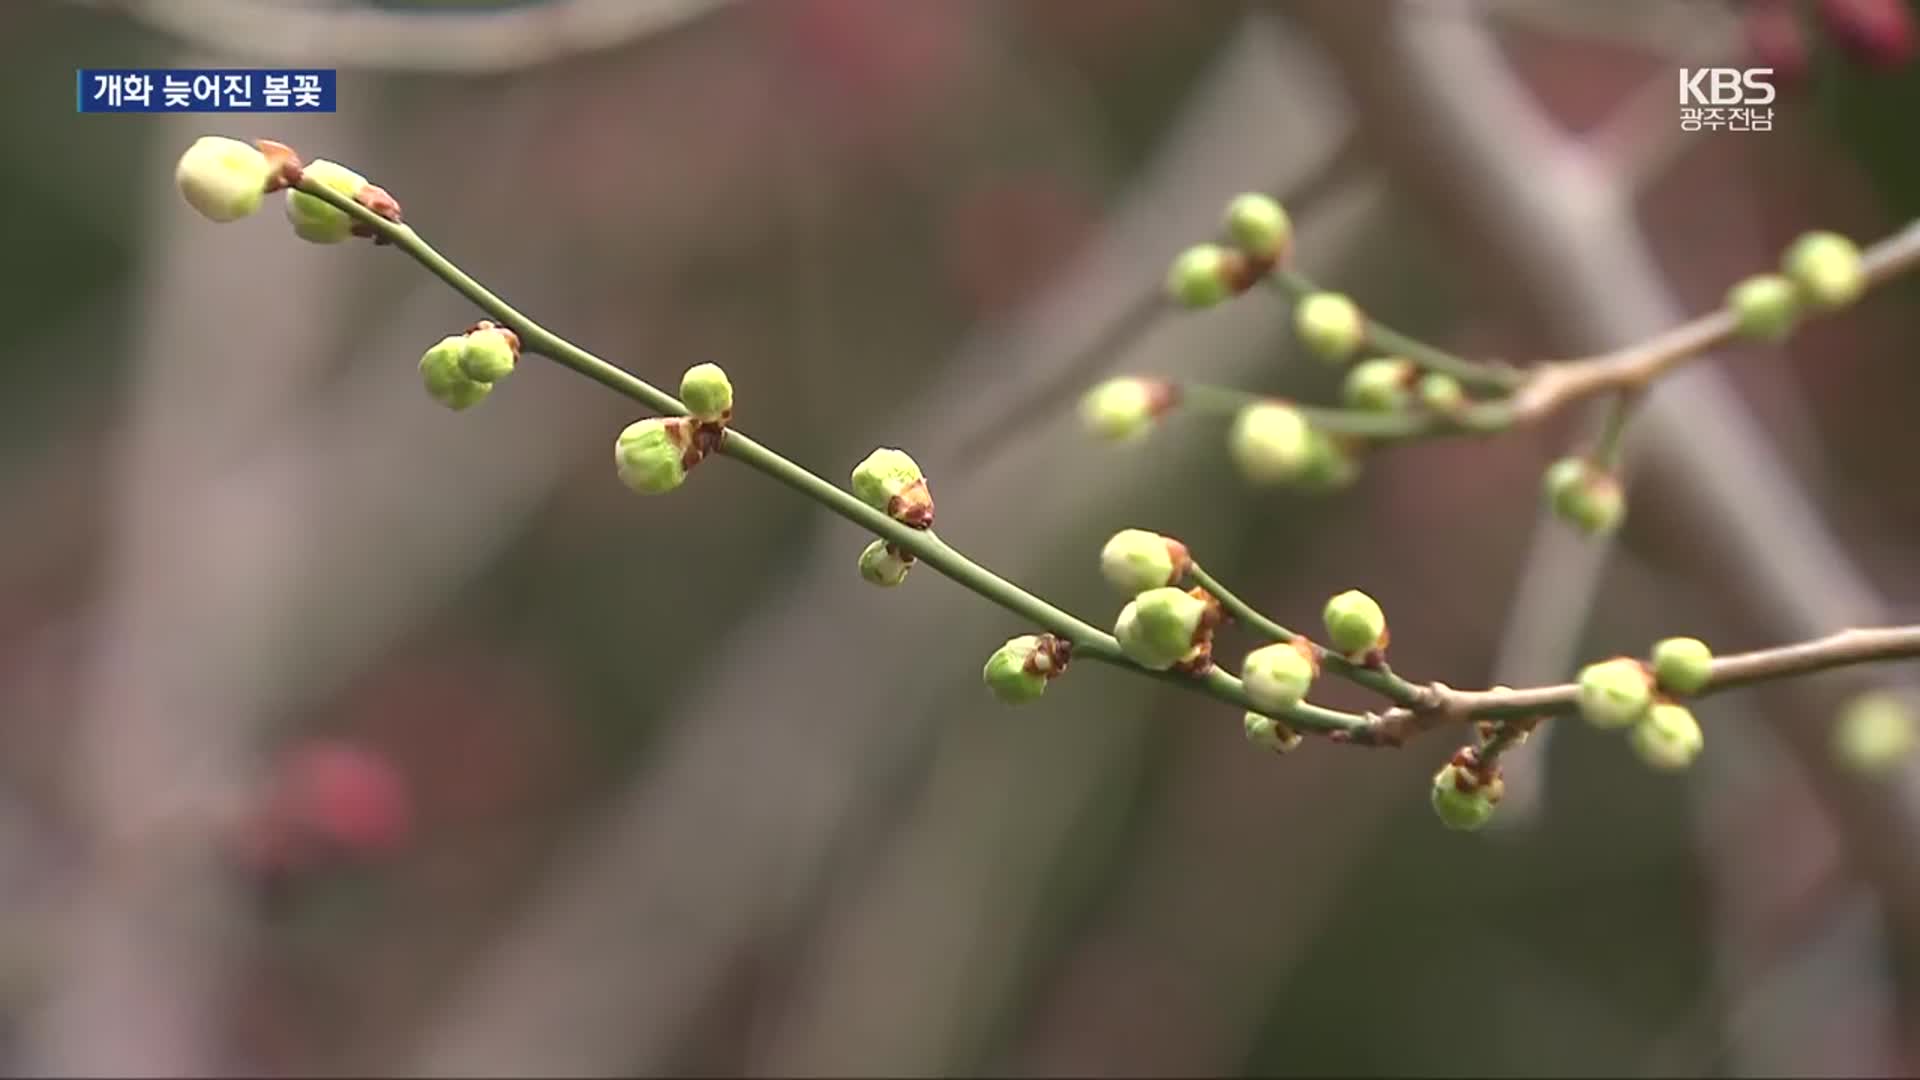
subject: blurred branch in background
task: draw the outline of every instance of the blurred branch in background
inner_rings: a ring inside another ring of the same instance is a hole
[[[1410,188],[1446,210],[1443,218],[1499,256],[1515,295],[1527,297],[1572,350],[1599,350],[1633,340],[1681,318],[1626,206],[1580,152],[1552,130],[1511,75],[1494,43],[1468,20],[1420,18],[1387,4],[1316,2],[1297,7],[1340,64],[1365,116],[1394,118],[1369,130]],[[1657,505],[1697,535],[1714,537],[1698,574],[1748,601],[1757,616],[1782,635],[1801,636],[1884,620],[1883,606],[1825,532],[1822,520],[1716,369],[1696,366],[1649,394],[1628,446],[1646,506]],[[1830,761],[1826,725],[1802,715],[1779,719],[1771,728],[1785,738],[1845,836],[1850,854],[1871,877],[1904,949],[1920,941],[1920,880],[1908,855],[1920,841],[1911,767],[1901,786],[1862,785]],[[1745,1062],[1749,1068],[1795,1068],[1795,1063]],[[1736,744],[1736,732],[1716,732],[1722,744]],[[1565,658],[1540,658],[1563,670]]]
[[[942,721],[977,723],[978,677],[966,662],[1022,627],[933,581],[911,581],[898,596],[853,588],[854,530],[828,522],[819,545],[782,594],[761,598],[756,615],[714,650],[726,678],[703,675],[657,762],[612,809],[604,826],[571,854],[510,936],[457,990],[413,1066],[418,1074],[658,1071],[672,1067],[695,1018],[704,1014],[749,951],[795,928],[834,876],[849,875],[841,855],[879,845],[872,829],[890,830],[901,770],[923,761]],[[1163,500],[1178,462],[1128,462],[1037,505],[1006,499],[1037,459],[1065,461],[1078,434],[1071,414],[1009,434],[990,461],[962,459],[960,442],[1056,379],[1058,365],[1081,352],[1136,300],[1180,238],[1209,227],[1239,178],[1305,174],[1333,142],[1310,60],[1250,36],[1228,53],[1099,245],[1044,302],[965,348],[919,400],[866,437],[884,443],[904,438],[934,480],[943,515],[981,558],[1023,577],[1045,568],[1094,583],[1091,554],[1116,522],[1116,502],[1132,491]],[[1198,370],[1246,373],[1264,365],[1283,313],[1251,306],[1229,319],[1185,326],[1167,348]],[[1115,740],[1114,758],[1074,759],[1089,786],[1125,757],[1148,699],[1096,673],[1057,694],[1062,707],[1084,694],[1093,698],[1080,720]],[[953,1026],[968,1031],[979,1016],[894,1015],[915,1024],[887,1039],[891,1060],[925,1070],[949,1059]],[[812,703],[789,692],[846,663],[846,641],[820,626],[858,626],[862,670],[915,674],[836,681],[831,701]],[[1292,101],[1287,139],[1245,139],[1245,121],[1278,97]],[[1035,747],[1036,732],[1018,715],[1023,757],[1054,762],[1066,746]],[[1047,800],[1044,821],[1070,823],[1083,795]],[[858,1044],[808,1042],[814,1060],[838,1060]],[[938,1008],[941,1001],[909,997],[900,1004]],[[1018,505],[1018,529],[1003,516]],[[836,1008],[837,1024],[859,1019]]]
[[[457,10],[394,10],[303,0],[71,0],[86,5],[117,10],[161,32],[225,57],[243,57],[253,64],[303,65],[448,74],[496,74],[629,46],[646,37],[667,33],[729,6],[734,0],[555,0],[493,11],[477,4]]]

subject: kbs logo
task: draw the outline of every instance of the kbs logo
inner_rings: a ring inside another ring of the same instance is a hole
[[[1682,130],[1692,132],[1704,130],[1767,131],[1772,129],[1772,105],[1776,98],[1776,91],[1770,80],[1773,68],[1680,68],[1679,73],[1679,94]]]

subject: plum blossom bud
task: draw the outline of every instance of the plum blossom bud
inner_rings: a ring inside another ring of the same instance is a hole
[[[652,417],[635,422],[622,431],[616,442],[615,464],[620,480],[636,494],[661,494],[675,489],[684,482],[692,440],[689,421],[678,417]]]
[[[1283,722],[1256,712],[1249,711],[1244,714],[1243,727],[1245,735],[1250,743],[1276,753],[1289,753],[1303,741],[1303,736]]]
[[[209,220],[220,223],[236,221],[259,211],[274,169],[266,155],[254,146],[234,139],[217,136],[203,136],[195,141],[178,160],[175,176],[176,185],[187,203]]]
[[[1065,671],[1071,654],[1070,643],[1049,634],[1020,636],[1010,639],[991,655],[983,669],[983,681],[1003,704],[1021,704],[1035,700],[1043,694],[1049,682]]]
[[[681,400],[696,419],[708,423],[723,423],[731,418],[733,403],[733,388],[727,375],[720,366],[710,363],[703,363],[689,368],[683,376],[681,386]]]
[[[313,243],[330,244],[343,242],[353,234],[354,219],[350,215],[319,198],[294,188],[288,188],[286,198],[286,215],[298,237]],[[304,177],[351,199],[357,199],[368,185],[366,178],[335,162],[320,158],[304,166]]]
[[[454,411],[463,411],[485,399],[493,388],[490,384],[472,379],[463,371],[462,360],[468,343],[463,335],[452,335],[444,338],[424,353],[418,366],[426,390],[434,400]]]
[[[1127,529],[1114,534],[1101,551],[1101,570],[1108,582],[1125,595],[1135,596],[1150,589],[1176,584],[1186,573],[1191,564],[1190,552],[1180,541],[1147,530]]]
[[[851,484],[854,494],[868,505],[911,527],[924,529],[930,527],[934,518],[934,503],[924,474],[911,456],[898,449],[882,448],[874,451],[857,465],[852,473]]]
[[[872,584],[883,587],[895,587],[904,582],[915,560],[911,554],[898,550],[886,541],[876,539],[865,548],[859,557],[858,566],[862,578]]]

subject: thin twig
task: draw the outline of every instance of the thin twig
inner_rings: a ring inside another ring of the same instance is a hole
[[[1255,709],[1238,678],[1215,666],[1201,674],[1146,669],[1128,658],[1114,638],[971,560],[928,530],[910,528],[739,432],[728,430],[718,449],[912,554],[957,584],[1073,643],[1076,655],[1199,692],[1241,709]],[[686,408],[672,396],[544,328],[504,302],[430,246],[409,226],[390,221],[345,195],[303,176],[296,186],[350,214],[380,241],[395,246],[520,336],[525,351],[546,357],[663,414],[686,415]],[[1277,716],[1302,729],[1361,746],[1398,745],[1411,733],[1454,720],[1507,719],[1569,711],[1573,704],[1571,685],[1459,692],[1437,681],[1419,689],[1418,709],[1403,706],[1380,716],[1365,716],[1301,703]],[[1749,669],[1758,653],[1716,661],[1713,689],[1849,664],[1920,654],[1920,627],[1851,632],[1764,653],[1780,657]]]

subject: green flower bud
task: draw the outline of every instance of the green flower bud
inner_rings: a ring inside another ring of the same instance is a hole
[[[204,136],[195,141],[178,160],[175,177],[177,188],[188,203],[203,216],[214,222],[229,223],[258,212],[274,170],[266,155],[252,145],[226,137]]]
[[[1301,299],[1294,308],[1294,327],[1297,337],[1312,353],[1324,360],[1337,363],[1347,361],[1365,342],[1365,320],[1358,306],[1345,294],[1323,291],[1311,294]]]
[[[679,417],[652,417],[633,423],[623,430],[616,442],[616,467],[621,480],[630,489],[639,494],[658,494],[672,491],[684,482],[692,439],[688,423]]]
[[[1297,706],[1306,696],[1318,671],[1318,663],[1309,648],[1291,643],[1274,643],[1251,650],[1243,662],[1241,676],[1247,695],[1259,709],[1271,712],[1285,712]]]
[[[1171,387],[1161,382],[1128,376],[1110,379],[1098,385],[1086,394],[1081,403],[1081,417],[1088,430],[1097,437],[1112,441],[1125,441],[1139,437],[1148,431],[1159,414],[1173,402]]]
[[[854,494],[869,506],[886,513],[896,520],[916,528],[929,528],[934,518],[934,505],[927,482],[918,465],[907,453],[897,449],[884,448],[875,450],[852,471],[851,484]]]
[[[1351,486],[1360,473],[1360,462],[1345,440],[1336,438],[1318,429],[1309,429],[1308,454],[1294,480],[1301,489],[1314,492],[1339,490]]]
[[[1158,649],[1168,652],[1177,652],[1183,657],[1200,639],[1203,630],[1210,628],[1214,609],[1204,600],[1190,592],[1168,586],[1147,590],[1137,596],[1138,608],[1137,617],[1141,635]]]
[[[455,335],[446,337],[424,353],[418,365],[426,390],[434,400],[454,411],[462,411],[480,402],[490,393],[492,386],[469,378],[462,369],[461,361],[466,349],[466,337]]]
[[[885,540],[874,540],[862,552],[858,561],[859,570],[862,578],[872,584],[883,587],[894,587],[900,585],[906,578],[915,560],[911,554],[897,551]]]
[[[1276,753],[1287,753],[1296,748],[1303,740],[1303,736],[1284,723],[1259,713],[1250,711],[1244,714],[1243,725],[1246,738],[1253,744]]]
[[[1697,693],[1706,687],[1711,679],[1713,656],[1710,648],[1700,639],[1688,637],[1674,637],[1659,641],[1653,649],[1652,664],[1658,686],[1669,693],[1686,695]]]
[[[1816,309],[1831,310],[1850,305],[1865,292],[1867,280],[1858,249],[1849,238],[1830,231],[1814,231],[1801,235],[1783,254],[1782,267],[1808,305]]]
[[[345,212],[316,197],[294,188],[288,188],[286,200],[286,214],[297,236],[312,243],[329,244],[342,242],[351,236],[354,219]],[[365,178],[337,163],[323,159],[314,161],[304,166],[304,177],[352,199],[357,197],[368,182]]]
[[[1010,639],[991,655],[983,669],[983,680],[1003,704],[1021,704],[1038,699],[1044,692],[1050,679],[1057,676],[1065,667],[1065,644],[1050,635],[1026,635]]]
[[[1578,676],[1577,702],[1581,713],[1590,724],[1603,729],[1616,729],[1635,724],[1647,714],[1653,702],[1654,680],[1644,665],[1638,660],[1625,656],[1587,665]]]
[[[1899,694],[1887,691],[1869,691],[1853,698],[1843,706],[1833,733],[1833,751],[1843,766],[1866,775],[1884,774],[1900,766],[1920,744],[1920,721],[1910,700]]]
[[[1626,513],[1625,493],[1618,480],[1612,473],[1598,469],[1583,458],[1570,457],[1557,460],[1544,473],[1543,486],[1548,506],[1555,515],[1591,537],[1612,532],[1620,526]]]
[[[1677,703],[1660,702],[1653,705],[1633,727],[1629,735],[1629,741],[1635,752],[1648,764],[1660,770],[1677,770],[1686,768],[1698,755],[1704,744],[1703,734],[1691,710]]]
[[[1239,291],[1240,277],[1245,271],[1245,258],[1238,253],[1215,244],[1200,244],[1189,248],[1179,254],[1170,267],[1165,286],[1168,296],[1182,306],[1198,309],[1215,306]]]
[[[1410,400],[1410,386],[1417,377],[1417,367],[1409,361],[1401,358],[1375,358],[1360,362],[1350,370],[1343,387],[1343,400],[1348,407],[1371,412],[1395,412],[1404,409]]]
[[[1459,831],[1474,831],[1484,826],[1491,818],[1503,793],[1504,783],[1497,775],[1490,782],[1481,783],[1471,771],[1451,762],[1434,774],[1430,795],[1433,810],[1446,828]]]
[[[1298,480],[1309,464],[1314,451],[1311,428],[1299,410],[1282,402],[1261,402],[1241,409],[1230,431],[1229,449],[1234,462],[1249,480],[1258,484],[1272,484]]]
[[[689,368],[683,376],[681,384],[681,400],[696,419],[709,423],[724,422],[731,418],[733,399],[733,389],[725,371],[713,363],[702,363]]]
[[[1173,587],[1160,587],[1143,592],[1123,608],[1115,628],[1115,636],[1124,652],[1139,665],[1155,670],[1165,670],[1186,659],[1200,639],[1202,630],[1208,626],[1214,610],[1206,602],[1189,593]]]
[[[1329,641],[1335,651],[1350,657],[1386,647],[1389,635],[1386,617],[1380,605],[1367,594],[1358,590],[1349,590],[1333,597],[1325,604],[1323,620]]]
[[[484,384],[491,384],[504,378],[514,370],[518,352],[518,338],[509,330],[492,326],[483,326],[467,333],[463,340],[465,346],[460,359],[460,368],[471,381]]]
[[[1176,584],[1192,565],[1189,551],[1181,542],[1159,534],[1139,529],[1126,529],[1114,534],[1104,546],[1101,553],[1101,574],[1117,589],[1131,597],[1150,589]]]
[[[1461,383],[1454,377],[1445,373],[1433,372],[1425,375],[1419,380],[1418,391],[1422,403],[1427,410],[1445,415],[1455,412],[1463,407],[1467,400],[1466,393]]]
[[[1224,217],[1224,231],[1242,251],[1255,258],[1267,261],[1277,260],[1284,252],[1290,239],[1290,219],[1279,202],[1265,194],[1247,193],[1235,197],[1227,206]]]
[[[1747,339],[1768,342],[1782,340],[1790,334],[1798,320],[1800,299],[1794,284],[1780,274],[1760,274],[1745,279],[1731,287],[1726,296],[1726,305],[1735,317],[1738,333]]]

